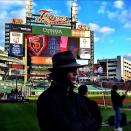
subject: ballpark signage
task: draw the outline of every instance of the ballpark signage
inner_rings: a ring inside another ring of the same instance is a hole
[[[71,30],[66,28],[57,28],[53,27],[39,26],[32,26],[32,34],[42,34],[54,36],[71,36]]]
[[[83,59],[90,59],[91,57],[91,49],[90,38],[80,38],[80,58]]]
[[[12,21],[12,23],[17,24],[23,24],[23,20],[19,18],[13,18]]]
[[[46,47],[47,45],[47,43],[45,39],[46,39],[46,36],[44,35],[39,35],[35,36],[31,36],[29,39],[29,46],[32,51],[35,55],[39,56]]]
[[[71,21],[72,20],[68,17],[60,16],[56,16],[52,15],[52,12],[47,10],[39,10],[40,14],[40,16],[35,19],[35,22],[38,23],[42,23],[42,22],[47,25],[70,25]]]
[[[90,42],[90,38],[80,38],[80,48],[91,48]]]
[[[24,32],[31,33],[32,31],[32,26],[28,25],[16,24],[12,24],[10,25],[10,29],[11,31]]]
[[[71,33],[73,33],[71,35],[75,37],[90,37],[90,31],[86,30],[73,29]]]
[[[10,44],[9,49],[9,56],[23,56],[23,46],[20,44]]]
[[[38,56],[34,56],[32,57],[31,58],[31,63],[34,64],[52,64],[52,60],[51,57],[42,57]],[[38,68],[38,67],[37,66],[37,68]]]
[[[90,59],[91,57],[91,50],[88,48],[80,48],[80,59]]]
[[[79,24],[77,25],[75,26],[77,26],[76,29],[81,30],[85,30],[85,31],[89,30],[89,26],[87,25],[81,24],[83,25]]]
[[[10,43],[17,44],[23,44],[23,34],[18,32],[10,32]]]

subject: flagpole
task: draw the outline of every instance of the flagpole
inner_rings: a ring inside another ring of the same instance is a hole
[[[104,88],[103,90],[102,80],[101,76],[103,72],[103,68],[101,66],[100,64],[97,70],[99,76],[100,86],[102,90],[103,96],[103,104],[106,109],[105,95]]]

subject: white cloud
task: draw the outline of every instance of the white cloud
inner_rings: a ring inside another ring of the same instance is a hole
[[[100,26],[94,23],[89,23],[89,26],[91,30],[95,31],[99,31],[100,27]]]
[[[118,9],[123,9],[124,3],[122,0],[116,0],[114,3],[114,7]]]
[[[117,17],[118,13],[119,12],[107,11],[107,15],[109,19],[113,19]]]
[[[94,40],[95,43],[99,41],[100,39],[101,38],[96,36],[95,35]]]
[[[114,19],[119,19],[120,16],[121,16],[121,14],[124,11],[124,6],[122,6],[123,4],[122,5],[118,3],[121,3],[121,1],[116,1],[114,2],[115,9],[114,10],[109,9],[106,12],[109,19],[115,20]],[[122,19],[119,20],[121,21]],[[119,10],[120,8],[121,10]],[[122,3],[124,3],[122,2]],[[120,5],[121,5],[121,6]]]
[[[112,9],[105,10],[104,8],[105,14],[107,14],[107,17],[111,20],[115,20],[122,24],[121,27],[126,28],[131,28],[131,15],[130,11],[131,13],[131,8],[129,7],[130,8],[125,8],[124,3],[124,1],[122,0],[116,0],[113,4],[114,8],[115,7],[112,11]]]
[[[100,29],[100,32],[105,33],[110,33],[115,31],[115,29],[114,28],[106,27],[107,26],[103,27]]]
[[[120,18],[121,22],[126,22],[129,14],[128,15],[128,10],[124,9],[126,10],[122,10],[119,15],[119,20]]]
[[[12,18],[16,18],[14,17],[19,18],[20,18],[24,19],[26,14],[25,13],[25,8],[21,8],[19,11],[18,9],[16,13],[16,11],[11,11],[10,14]]]
[[[124,28],[131,28],[131,22],[128,23],[127,21],[124,25]]]
[[[60,11],[56,10],[52,10],[53,15],[60,16],[62,16],[62,12],[59,10]]]
[[[130,53],[128,54],[127,55],[127,56],[131,56],[131,53]]]
[[[8,17],[8,12],[6,11],[1,11],[0,18],[0,20],[5,18]]]
[[[131,28],[131,12],[130,14],[131,10],[131,9],[129,10],[125,10],[127,9],[123,10],[119,16],[119,20],[120,20],[124,27],[125,28]]]
[[[130,61],[131,61],[131,53],[127,53],[129,54],[124,55],[124,58]]]
[[[131,28],[131,15],[130,11],[131,13],[131,8],[125,8],[124,5],[124,1],[120,0],[118,2],[118,0],[114,2],[114,5],[116,9],[114,10],[108,10],[106,11],[107,17],[111,20],[115,20],[121,23],[123,25],[120,27],[127,28]]]
[[[90,29],[97,32],[103,33],[105,33],[103,34],[108,33],[108,34],[114,32],[115,30],[116,29],[106,26],[103,27],[98,25],[98,24],[93,23],[89,23]]]
[[[90,23],[88,24],[91,30],[95,32],[94,39],[94,41],[95,43],[101,40],[105,37],[106,34],[109,34],[115,31],[115,29],[107,26],[103,26],[103,27],[95,23]],[[110,43],[114,42],[112,41],[114,40],[110,41]]]
[[[1,7],[0,10],[6,9],[4,10],[9,10],[14,8],[15,7],[25,7],[25,0],[4,0],[0,1],[0,3]]]
[[[130,37],[126,39],[129,41],[131,41],[131,37]]]
[[[106,9],[107,2],[102,2],[98,10],[99,15],[100,14],[104,14]]]
[[[108,41],[110,42],[109,43],[111,44],[115,41],[112,39]]]

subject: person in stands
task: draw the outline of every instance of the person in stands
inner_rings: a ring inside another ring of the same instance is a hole
[[[98,131],[97,121],[95,119],[91,113],[87,108],[85,101],[79,96],[79,94],[73,91],[75,83],[76,83],[77,79],[77,70],[78,68],[86,66],[87,65],[81,65],[77,63],[71,51],[63,51],[65,52],[60,52],[56,54],[52,57],[53,68],[48,68],[51,72],[52,83],[51,83],[50,87],[43,92],[39,97],[37,101],[37,114],[40,127],[40,131],[55,131],[53,130],[60,131]]]
[[[117,85],[113,85],[112,87],[111,94],[112,105],[115,112],[114,123],[114,127],[115,129],[113,130],[118,131],[122,131],[122,128],[120,124],[121,122],[121,109],[123,104],[123,100],[125,99],[127,92],[127,90],[124,95],[120,95],[117,91],[118,90],[118,86]]]
[[[91,113],[93,117],[94,117],[97,122],[98,129],[100,130],[101,128],[102,123],[102,119],[101,112],[97,103],[97,102],[94,101],[88,98],[88,87],[85,85],[80,85],[78,89],[78,92],[83,99],[85,100],[87,107],[87,108]]]

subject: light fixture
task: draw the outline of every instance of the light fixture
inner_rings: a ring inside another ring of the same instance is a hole
[[[72,1],[71,10],[71,15],[72,13],[71,19],[72,17],[72,22],[76,22],[77,20],[78,7],[78,6],[75,0]]]

